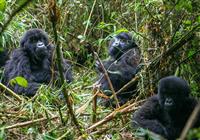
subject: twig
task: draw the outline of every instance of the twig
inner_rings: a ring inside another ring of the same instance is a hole
[[[180,22],[179,22],[177,27],[176,28],[172,37],[169,43],[169,45],[170,47],[173,42],[175,37],[175,36],[179,29],[185,17],[185,15],[184,13],[180,20]]]
[[[122,92],[134,84],[138,81],[140,77],[139,76],[135,76],[135,77],[130,80],[132,81],[130,81],[126,84],[119,90],[116,92],[116,95],[120,94]],[[112,98],[113,98],[113,96],[109,97]]]
[[[20,127],[23,127],[34,124],[34,123],[43,122],[49,120],[53,120],[59,118],[58,116],[54,116],[54,117],[48,119],[46,118],[42,118],[38,119],[25,122],[15,124],[10,126],[4,127],[1,129],[6,129],[6,130]]]
[[[121,109],[119,108],[115,110],[108,115],[104,118],[98,122],[94,124],[88,128],[87,127],[87,131],[90,131],[97,127],[97,126],[102,125],[113,119],[120,114],[121,115],[125,114],[130,112],[130,110],[132,111],[137,109],[138,108],[134,106],[136,106],[145,100],[142,100],[134,103],[133,103],[130,105],[126,107]]]
[[[94,0],[94,2],[92,8],[90,12],[89,17],[87,21],[86,27],[83,35],[84,37],[86,34],[88,29],[89,23],[90,20],[95,6],[96,2],[96,0]]]
[[[96,120],[97,110],[97,97],[96,93],[100,91],[96,88],[98,87],[95,87],[93,90],[93,96],[94,94],[93,102],[92,111],[93,109],[92,119],[92,123],[95,123],[97,119]]]
[[[94,54],[97,59],[98,60],[101,67],[104,73],[104,75],[107,80],[109,84],[110,90],[111,88],[112,93],[117,105],[117,109],[118,108],[120,107],[119,102],[114,89],[112,83],[110,79],[107,71],[103,65],[99,57],[98,56],[98,55],[95,51]]]
[[[198,117],[200,110],[200,102],[199,102],[194,109],[187,122],[183,130],[179,139],[181,140],[185,140],[187,134],[190,128],[192,128],[192,127],[199,117]]]
[[[145,1],[143,0],[142,1],[144,5],[144,7],[148,14],[154,19],[156,19],[149,10],[146,5]]]
[[[168,16],[172,13],[172,10],[173,12],[179,2],[181,1],[179,0],[177,0],[173,6],[170,11],[169,10],[167,14],[165,14],[165,18],[161,21],[161,26],[159,27],[164,27],[166,23],[167,24],[169,20],[169,18],[172,16]],[[163,26],[163,24],[164,24],[164,25]]]
[[[5,84],[0,83],[0,88],[4,89],[5,90],[9,92],[7,93],[14,97],[20,102],[24,101],[23,100],[22,98],[13,91],[4,85]]]
[[[66,136],[70,134],[69,133],[73,130],[71,129],[69,130],[63,134],[63,135],[56,139],[57,140],[62,140],[67,139]]]
[[[186,62],[186,61],[194,56],[200,52],[200,49],[198,50],[193,54],[189,56],[184,59],[179,63],[176,65],[178,66],[182,65],[181,64]]]
[[[25,116],[21,116],[17,115],[9,114],[5,112],[4,113],[0,112],[0,118],[2,119],[4,116],[7,120],[8,119],[12,117],[13,118],[26,119],[26,117]]]
[[[63,59],[61,51],[60,46],[58,39],[57,31],[56,24],[57,26],[57,21],[59,17],[58,12],[57,14],[58,10],[56,5],[56,1],[54,0],[53,0],[50,2],[49,11],[51,20],[53,29],[55,42],[56,46],[56,52],[57,56],[58,68],[60,76],[61,81],[61,85],[64,85],[66,83],[63,72],[63,67],[62,65]],[[66,88],[66,86],[62,86],[62,91],[63,93],[67,104],[68,110],[73,122],[79,131],[80,132],[82,133],[81,126],[80,126],[74,113],[74,111],[72,107],[72,104],[69,97],[68,92]]]
[[[19,12],[31,2],[33,0],[28,0],[26,1],[11,13],[8,19],[4,22],[2,26],[0,25],[1,26],[0,29],[0,36],[2,34],[9,24],[15,15]]]

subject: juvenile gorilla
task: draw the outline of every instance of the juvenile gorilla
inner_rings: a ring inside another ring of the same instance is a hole
[[[180,78],[173,76],[169,76],[164,78],[163,78],[159,81],[158,90],[158,94],[153,96],[149,98],[145,104],[133,115],[133,121],[132,123],[134,128],[141,127],[151,130],[149,131],[151,131],[163,136],[164,137],[170,140],[173,140],[179,137],[186,123],[194,108],[197,104],[197,102],[194,98],[190,97],[189,98],[190,90],[190,89],[186,81]],[[194,126],[195,127],[199,127],[200,125],[200,120],[198,116],[198,119]]]
[[[122,32],[116,36],[112,39],[109,45],[109,54],[111,58],[107,61],[103,61],[103,64],[108,73],[109,77],[111,81],[115,91],[118,91],[134,77],[137,71],[137,68],[140,61],[140,51],[138,47],[130,35],[126,33]],[[101,90],[108,96],[109,96],[113,95],[110,89],[109,84],[106,78],[103,73],[101,66],[97,62],[97,68],[100,74],[100,77],[98,82],[101,86]],[[119,101],[121,105],[128,101],[133,95],[136,88],[136,85],[134,85],[122,92],[117,95]],[[111,105],[114,106],[115,104],[113,99],[106,99],[103,101],[103,105],[107,106]]]
[[[8,85],[9,81],[14,78],[18,76],[24,77],[28,82],[28,87],[23,87],[16,84],[13,86],[8,86],[12,89],[17,93],[19,94],[23,94],[27,96],[34,96],[36,92],[41,84],[47,84],[53,79],[51,79],[53,74],[55,74],[53,80],[57,80],[58,79],[57,75],[56,66],[54,69],[54,73],[51,68],[53,64],[52,61],[53,47],[50,43],[48,37],[48,36],[43,30],[39,29],[29,29],[23,36],[20,42],[20,48],[16,49],[12,54],[10,60],[8,60],[7,64],[6,62],[4,75],[3,82]],[[71,66],[65,61],[63,65],[65,74],[65,77],[68,82],[72,81],[72,77]]]

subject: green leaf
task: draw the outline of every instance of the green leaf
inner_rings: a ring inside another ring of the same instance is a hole
[[[10,80],[10,84],[13,86],[15,84],[17,84],[23,87],[27,87],[28,85],[28,83],[26,79],[22,77],[18,76]]]
[[[4,12],[6,8],[6,1],[4,0],[0,0],[0,11]]]
[[[195,54],[195,51],[194,50],[190,50],[188,54],[188,57],[190,57]]]
[[[197,17],[197,22],[200,23],[200,16]]]
[[[118,34],[122,32],[128,32],[128,30],[124,28],[122,28],[118,30],[114,33],[117,34]]]
[[[186,20],[182,22],[187,25],[191,25],[192,23],[192,21],[190,20]]]

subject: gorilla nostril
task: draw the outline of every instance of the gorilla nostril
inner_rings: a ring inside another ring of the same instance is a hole
[[[120,40],[116,39],[114,43],[114,46],[118,46],[120,42]]]
[[[170,106],[173,105],[173,100],[171,99],[166,99],[165,104],[166,106]]]

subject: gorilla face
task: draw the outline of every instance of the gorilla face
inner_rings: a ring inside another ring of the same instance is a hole
[[[190,91],[190,89],[186,81],[180,78],[174,76],[170,76],[165,78],[164,78],[160,80],[158,88],[158,92],[159,102],[160,104],[165,110],[170,111],[176,110],[182,106],[184,105],[182,104],[186,99],[187,101]]]
[[[121,33],[116,36],[110,41],[109,48],[109,53],[113,58],[117,59],[128,50],[132,48],[137,47],[137,46],[134,42],[130,35],[126,33],[123,32]]]
[[[20,44],[22,48],[26,51],[33,61],[40,61],[42,60],[49,55],[48,50],[50,49],[48,36],[47,35],[45,32],[39,29],[30,29],[32,30],[28,30],[24,35],[21,40]]]

